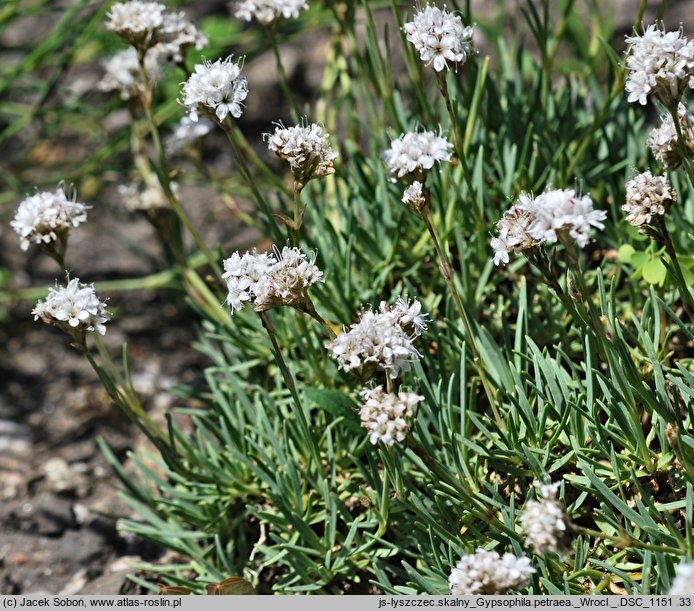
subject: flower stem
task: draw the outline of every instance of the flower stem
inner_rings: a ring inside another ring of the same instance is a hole
[[[179,220],[186,228],[192,237],[197,247],[206,257],[211,267],[220,279],[222,272],[215,257],[211,252],[195,227],[189,219],[171,188],[167,161],[160,135],[152,110],[152,89],[150,85],[145,66],[145,57],[143,52],[138,53],[141,80],[143,89],[141,98],[146,118],[157,155],[158,162],[155,167],[163,192]],[[182,256],[180,263],[184,264],[185,260]]]
[[[238,140],[237,135],[228,121],[223,121],[221,126],[231,145],[241,174],[251,191],[262,212],[266,216],[274,241],[281,241],[282,237],[269,204],[258,188],[256,183],[246,163],[246,158],[243,154]]]
[[[460,128],[453,104],[450,97],[445,72],[437,72],[436,76],[440,91],[445,103],[449,117],[454,137],[455,147],[457,158],[461,165],[464,179],[468,187],[469,193],[472,194],[476,191],[474,187],[470,170],[467,164],[465,145],[460,133]]]
[[[166,270],[142,277],[96,282],[95,287],[98,292],[117,292],[151,290],[161,288],[173,288],[177,286],[176,280],[179,276],[180,270],[176,269],[166,269]],[[30,301],[35,301],[45,296],[47,291],[45,287],[31,287],[26,289],[0,291],[0,303],[25,300]],[[202,266],[206,261],[201,252],[188,259],[187,266],[192,269]]]
[[[295,97],[289,85],[288,79],[284,68],[277,38],[275,30],[271,27],[267,27],[266,30],[270,39],[271,44],[275,58],[281,88],[291,107],[292,119],[297,122],[301,120],[301,113]]]
[[[525,253],[528,260],[542,275],[546,283],[555,293],[563,305],[575,321],[581,325],[586,330],[590,330],[590,326],[585,315],[581,315],[575,303],[562,287],[555,271],[550,265],[545,255],[540,250],[533,251],[529,251]]]
[[[92,334],[94,343],[98,350],[101,357],[104,361],[106,369],[99,366],[84,343],[79,349],[86,358],[101,380],[112,399],[144,434],[159,448],[160,442],[166,442],[167,436],[145,411],[142,407],[139,398],[130,384],[125,381],[115,365],[108,352],[99,338],[97,334]],[[109,378],[108,383],[105,377]]]
[[[464,158],[463,141],[460,132],[457,116],[450,97],[446,77],[446,71],[436,72],[436,77],[440,92],[444,100],[450,120],[455,142],[455,146],[457,153],[460,158]]]
[[[299,245],[300,231],[303,219],[305,209],[301,201],[301,195],[304,185],[296,180],[293,187],[294,211],[294,215],[292,227],[291,226],[292,241],[295,246]]]
[[[571,524],[570,529],[575,533],[594,538],[610,541],[613,546],[623,549],[632,548],[679,555],[685,555],[688,553],[684,549],[646,543],[636,539],[623,532],[618,536],[609,535],[600,531]]]
[[[452,268],[447,255],[441,243],[427,206],[421,213],[435,247],[440,263],[440,269],[450,291],[458,315],[462,319],[469,342],[475,368],[478,373],[493,412],[497,424],[504,430],[505,424],[498,410],[494,391],[480,360],[479,352],[472,326],[454,281]]]
[[[675,248],[663,217],[658,216],[658,221],[656,226],[659,230],[659,240],[666,250],[671,261],[675,279],[679,287],[681,297],[683,306],[689,317],[690,322],[694,322],[694,300],[684,277]]]
[[[310,429],[295,383],[294,379],[285,361],[280,347],[277,341],[274,326],[270,318],[266,312],[259,312],[258,314],[271,342],[272,347],[276,362],[279,367],[286,385],[289,390],[295,405],[299,425],[308,443],[311,454],[315,462],[317,469],[320,465],[320,454],[317,446]]]
[[[327,331],[330,338],[332,340],[336,338],[336,334],[332,328],[325,319],[322,318],[317,312],[309,297],[304,304],[303,302],[300,308],[296,308],[303,312],[307,314],[317,322]]]
[[[672,104],[668,104],[668,110],[673,120],[677,136],[677,145],[682,164],[689,179],[691,187],[694,188],[694,160],[691,160],[688,155],[678,111],[678,102],[673,102]]]

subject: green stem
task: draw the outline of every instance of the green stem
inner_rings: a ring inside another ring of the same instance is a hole
[[[307,314],[317,322],[327,331],[330,338],[332,340],[336,338],[336,334],[332,328],[325,319],[322,318],[316,311],[312,301],[308,298],[306,302],[300,307],[296,309],[306,314]]]
[[[145,434],[158,448],[161,442],[167,443],[167,436],[142,407],[138,396],[130,384],[123,378],[97,334],[92,334],[93,340],[106,367],[106,371],[110,372],[111,380],[111,386],[107,385],[106,389],[114,401]],[[85,345],[82,352],[101,380],[104,369],[100,368]]]
[[[689,159],[684,137],[682,130],[681,123],[679,119],[678,106],[678,102],[674,102],[668,105],[668,110],[673,120],[677,136],[677,145],[682,163],[691,185],[694,189],[694,165],[693,160]]]
[[[436,72],[436,77],[440,92],[444,100],[451,124],[451,128],[453,132],[454,136],[456,152],[460,158],[464,157],[463,141],[461,137],[457,116],[450,97],[446,77],[448,71]]]
[[[274,30],[271,26],[266,28],[271,44],[275,58],[281,88],[291,107],[292,118],[296,122],[301,121],[301,113],[295,97],[289,85],[287,77],[282,61],[278,41]]]
[[[289,390],[295,405],[297,417],[301,428],[308,443],[311,454],[316,464],[316,468],[320,468],[320,454],[314,438],[312,434],[292,375],[285,361],[280,347],[277,341],[274,327],[270,318],[266,312],[259,312],[258,314],[271,342],[276,362],[279,367],[286,385]]]
[[[243,154],[242,161],[245,165],[248,162],[252,165],[265,176],[275,189],[288,196],[291,195],[290,190],[276,172],[269,168],[260,158],[253,147],[248,141],[242,131],[233,122],[232,124],[230,116],[221,126],[223,130],[228,130],[233,136],[236,148]],[[251,175],[250,169],[247,174]]]
[[[305,209],[302,204],[301,199],[301,195],[304,185],[297,181],[295,181],[293,190],[294,196],[294,212],[293,225],[291,228],[292,241],[295,246],[298,246],[300,237],[300,231],[303,219]]]
[[[600,318],[600,314],[592,300],[576,251],[577,246],[569,238],[562,239],[564,245],[570,271],[578,288],[580,302],[587,311],[589,324],[587,329],[593,336],[597,342],[600,355],[610,367],[614,366],[613,359],[610,359],[610,351]],[[638,425],[635,437],[644,465],[650,464],[651,454],[646,438],[641,427]],[[620,368],[627,369],[635,379],[641,379],[641,375],[636,371],[633,361],[619,364]],[[636,404],[631,400],[629,407],[633,421],[639,424],[641,416]]]
[[[570,529],[575,533],[594,538],[610,541],[612,546],[622,549],[633,548],[665,553],[680,555],[687,555],[686,550],[672,547],[646,543],[636,539],[625,533],[618,536],[609,535],[600,531],[571,524]]]
[[[179,220],[186,228],[192,237],[197,247],[206,257],[211,267],[220,279],[222,275],[221,269],[216,259],[183,209],[178,199],[172,191],[165,152],[152,110],[152,88],[150,87],[145,65],[144,53],[139,53],[139,62],[143,91],[142,100],[146,118],[159,163],[155,165],[156,172],[164,194]],[[185,266],[185,259],[179,252],[179,263]]]
[[[95,287],[96,291],[106,293],[132,291],[151,290],[161,288],[173,288],[177,286],[176,280],[180,274],[180,270],[174,268],[161,271],[144,277],[96,282]],[[32,287],[24,289],[0,291],[0,303],[19,301],[35,301],[46,296],[47,289],[43,287]],[[206,258],[200,253],[191,257],[188,261],[187,266],[192,269],[200,267],[206,263]]]
[[[65,262],[65,256],[67,248],[67,235],[62,233],[58,237],[61,247],[57,247],[55,242],[51,242],[43,244],[43,251],[59,265],[65,276],[70,274]]]
[[[498,410],[495,393],[480,360],[479,352],[472,326],[453,278],[452,268],[447,255],[440,241],[435,227],[432,221],[429,209],[425,208],[421,215],[427,227],[439,258],[441,271],[453,299],[456,310],[464,325],[473,357],[473,362],[479,376],[493,412],[495,420],[501,429],[505,431],[505,424]]]
[[[588,322],[586,315],[582,315],[577,308],[576,304],[564,290],[560,283],[556,273],[549,263],[546,256],[541,252],[534,252],[530,251],[525,253],[528,260],[542,275],[546,283],[554,292],[574,320],[585,330],[590,330],[590,325]]]
[[[463,176],[469,191],[470,196],[473,196],[476,191],[473,182],[471,173],[467,163],[466,152],[467,148],[465,142],[461,136],[459,123],[449,92],[446,77],[446,71],[436,72],[436,77],[440,92],[445,102],[446,107],[454,137],[455,147],[457,158],[461,165]]]
[[[435,475],[438,481],[444,483],[453,488],[461,495],[463,504],[468,508],[468,510],[479,518],[502,532],[509,534],[514,534],[490,509],[490,507],[486,505],[476,497],[475,493],[468,488],[465,482],[454,475],[448,468],[441,464],[414,439],[410,433],[405,441],[407,448],[411,450],[416,456],[420,458],[433,475]]]
[[[669,256],[674,272],[675,279],[678,283],[683,306],[689,317],[690,322],[694,322],[694,301],[682,271],[673,242],[662,217],[658,217],[661,240]]]
[[[281,242],[282,238],[270,205],[260,191],[246,163],[246,158],[242,153],[241,147],[235,131],[227,120],[220,124],[229,141],[232,147],[239,170],[264,215],[266,216],[271,233],[275,242]]]

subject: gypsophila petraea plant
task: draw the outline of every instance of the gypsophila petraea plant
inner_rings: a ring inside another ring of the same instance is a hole
[[[84,284],[75,278],[41,295],[33,315],[67,331],[117,404],[152,443],[129,470],[104,446],[133,510],[118,526],[173,551],[166,565],[151,564],[136,579],[150,589],[184,588],[198,593],[238,586],[261,593],[572,594],[688,592],[694,499],[692,305],[694,206],[691,183],[691,47],[685,31],[658,24],[643,28],[636,14],[623,63],[601,42],[614,40],[613,22],[600,12],[590,23],[576,6],[530,0],[512,32],[457,3],[242,2],[195,5],[196,24],[163,3],[112,3],[85,32],[105,31],[91,43],[105,59],[94,103],[80,98],[84,120],[104,127],[90,132],[93,158],[67,172],[87,201],[111,204],[129,219],[145,219],[160,248],[152,275]],[[165,290],[168,307],[189,310],[207,366],[193,372],[174,409],[155,417],[134,390],[129,372],[143,365],[125,353],[122,367],[115,365],[100,333],[133,314],[129,299],[110,317],[98,294],[113,300],[133,287]],[[63,251],[60,235],[79,226],[71,241],[89,234],[85,208],[65,194],[63,215],[40,192],[13,225],[24,242]],[[91,281],[89,262],[75,257],[73,270]],[[648,102],[657,104],[656,127],[639,108]],[[111,40],[131,47],[114,53]],[[103,213],[94,203],[89,222]],[[30,294],[18,286],[11,298]]]
[[[289,19],[298,17],[301,11],[308,8],[308,2],[305,0],[236,0],[234,4],[234,14],[236,18],[248,21],[255,19],[264,25],[268,25],[276,21],[281,18]]]
[[[66,193],[66,187],[62,184],[53,192],[40,192],[28,197],[21,202],[10,225],[20,237],[22,250],[27,250],[32,243],[41,245],[45,252],[57,261],[61,267],[65,267],[64,261],[70,231],[87,220],[87,210],[91,207],[76,201],[76,193],[73,189],[71,194]]]
[[[200,112],[216,118],[219,122],[223,122],[228,115],[235,118],[241,117],[243,110],[242,104],[248,93],[246,78],[241,73],[241,69],[239,63],[233,63],[231,56],[225,59],[195,65],[195,71],[184,84],[182,92],[183,96],[182,102],[188,111],[188,115],[193,122],[197,121]]]
[[[76,343],[84,344],[86,332],[91,331],[104,336],[106,329],[105,324],[111,318],[105,308],[105,303],[100,301],[95,292],[93,285],[81,284],[78,278],[73,278],[63,287],[50,288],[46,299],[38,302],[32,312],[35,320],[39,319],[48,324],[54,324],[73,336]]]
[[[562,553],[569,553],[571,539],[569,522],[565,509],[556,498],[561,482],[556,482],[552,484],[543,484],[537,481],[532,483],[538,492],[539,500],[529,500],[520,519],[521,525],[526,536],[526,545],[532,548],[536,554],[544,555],[549,552]]]
[[[506,553],[501,556],[496,551],[488,551],[480,548],[476,550],[474,554],[463,555],[449,577],[450,592],[455,595],[506,594],[509,590],[521,588],[526,585],[530,577],[535,571],[532,567],[527,557],[517,557],[510,553]]]
[[[667,170],[676,170],[683,164],[678,143],[678,132],[671,115],[663,115],[659,126],[652,129],[650,133],[648,143],[655,157],[663,166]],[[682,144],[683,154],[689,158],[694,158],[694,116],[688,112],[684,104],[680,102],[678,106],[677,115],[681,132],[683,137]]]
[[[369,310],[362,311],[357,322],[352,324],[348,330],[341,333],[327,346],[332,356],[344,371],[358,370],[362,377],[368,378],[378,369],[385,370],[390,378],[397,378],[400,373],[409,370],[413,361],[419,360],[420,356],[412,341],[425,330],[424,316],[420,314],[421,304],[415,300],[413,305],[398,298],[394,306],[390,307],[382,301],[377,311]]]
[[[423,9],[417,11],[412,20],[403,26],[408,42],[412,43],[419,54],[421,60],[427,65],[431,65],[437,73],[445,69],[449,69],[449,63],[456,68],[465,63],[472,50],[473,27],[469,26],[463,26],[461,16],[428,3]]]
[[[318,282],[323,282],[323,274],[315,264],[315,257],[310,259],[297,248],[284,247],[281,252],[276,248],[272,253],[245,253],[242,257],[236,252],[223,263],[225,272],[222,277],[226,279],[228,292],[227,301],[232,311],[241,309],[247,300],[258,313],[281,306],[291,306],[303,311],[315,312],[307,292],[309,287]]]

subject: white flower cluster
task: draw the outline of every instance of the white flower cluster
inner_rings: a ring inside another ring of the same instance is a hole
[[[78,226],[87,219],[87,211],[90,207],[75,201],[75,193],[69,198],[63,187],[59,186],[55,193],[49,192],[40,192],[28,197],[21,202],[10,225],[21,238],[21,250],[27,250],[31,243],[46,244],[57,240],[63,233],[63,239],[71,228]]]
[[[194,122],[198,120],[198,113],[203,112],[215,115],[220,122],[224,121],[228,114],[238,119],[243,113],[243,102],[246,98],[248,91],[246,78],[242,75],[240,66],[232,62],[230,56],[223,60],[219,59],[213,63],[207,62],[195,65],[195,71],[183,85],[183,104],[187,109],[190,119]]]
[[[157,54],[161,63],[178,64],[184,60],[186,51],[190,48],[201,49],[208,44],[208,39],[197,27],[188,20],[183,12],[167,12],[164,16],[164,21],[158,33],[158,43],[149,51]]]
[[[543,554],[550,552],[564,553],[567,549],[568,521],[564,508],[556,499],[560,481],[553,484],[543,484],[537,481],[533,484],[538,490],[541,500],[529,500],[520,519],[522,527],[526,535],[526,543],[534,549],[536,553]]]
[[[631,225],[641,228],[645,225],[650,224],[653,216],[661,216],[665,214],[670,205],[676,198],[676,194],[672,188],[666,176],[653,176],[649,170],[636,176],[626,183],[626,203],[622,206],[622,210],[628,213],[626,219]]]
[[[263,25],[267,25],[281,18],[289,19],[298,17],[301,11],[309,8],[307,0],[241,0],[236,4],[236,9],[234,14],[236,18],[250,21],[254,18]]]
[[[307,126],[299,125],[287,128],[280,124],[276,127],[274,134],[265,134],[269,149],[282,159],[288,161],[295,179],[303,184],[312,178],[326,176],[334,173],[333,161],[339,154],[330,147],[328,140],[329,134],[324,134],[321,126],[314,123]]]
[[[628,102],[637,101],[644,106],[647,102],[648,96],[656,94],[666,105],[678,101],[686,88],[694,88],[694,41],[688,41],[681,30],[670,32],[666,32],[655,24],[648,26],[643,35],[625,38],[629,46],[626,64],[629,71],[625,87],[628,94]]]
[[[661,125],[653,129],[650,134],[648,143],[656,159],[661,162],[666,170],[675,170],[681,166],[682,161],[678,147],[678,136],[672,116],[668,114],[661,118]],[[683,147],[688,158],[694,158],[694,117],[681,102],[678,106],[678,118],[683,137]]]
[[[369,437],[372,444],[382,443],[391,446],[396,442],[404,442],[409,430],[409,421],[414,415],[417,406],[424,398],[414,393],[402,392],[397,394],[385,392],[381,386],[371,389],[365,389],[361,393],[364,402],[359,412],[362,426],[369,431]]]
[[[578,196],[573,189],[547,190],[535,198],[521,193],[517,203],[506,212],[497,224],[498,236],[491,239],[491,245],[495,252],[494,263],[498,265],[509,261],[509,252],[522,251],[546,243],[556,243],[562,234],[574,241],[582,248],[588,243],[592,227],[604,229],[603,221],[607,215],[605,211],[594,209],[592,200],[589,195]]]
[[[132,0],[128,2],[118,3],[113,5],[108,13],[106,27],[124,38],[135,46],[145,45],[150,47],[156,31],[164,24],[165,6],[158,2],[146,2],[139,0]]]
[[[510,553],[505,553],[502,557],[496,551],[488,551],[480,548],[473,554],[465,554],[451,573],[449,579],[449,586],[453,595],[485,595],[504,594],[510,590],[524,587],[535,571],[531,566],[530,559],[524,556],[517,557]]]
[[[514,204],[502,217],[497,223],[498,236],[492,236],[490,243],[495,253],[493,261],[495,265],[508,264],[509,260],[509,252],[525,251],[537,245],[536,240],[529,234],[529,229],[534,221],[534,217],[531,211],[532,205],[532,198],[523,192],[518,199],[518,203]]]
[[[185,116],[175,125],[171,134],[166,138],[165,147],[167,151],[171,154],[179,152],[185,149],[199,139],[211,132],[214,126],[212,122],[206,119],[201,119],[194,123],[188,116]]]
[[[411,177],[418,180],[422,180],[426,172],[432,168],[436,162],[450,161],[453,146],[448,140],[430,131],[410,132],[404,134],[399,138],[392,141],[389,149],[382,155],[394,182],[396,178]]]
[[[377,312],[369,310],[361,312],[359,321],[351,325],[349,330],[341,333],[327,346],[333,357],[344,372],[363,367],[375,367],[388,371],[391,378],[396,379],[401,371],[409,371],[412,362],[418,360],[420,356],[413,344],[413,340],[426,328],[425,315],[421,315],[421,303],[415,299],[411,305],[399,298],[394,307],[390,307],[382,301]]]
[[[81,284],[78,278],[74,278],[64,287],[49,288],[48,295],[44,301],[39,301],[32,312],[35,320],[41,319],[48,324],[57,324],[67,331],[94,331],[103,336],[106,332],[105,324],[110,318],[104,303],[99,300],[92,285]]]
[[[443,9],[428,4],[423,10],[419,10],[414,16],[412,21],[405,23],[403,27],[408,41],[412,43],[420,54],[420,59],[428,65],[432,65],[438,73],[448,67],[448,62],[458,65],[465,62],[472,51],[473,28],[470,26],[464,27],[460,17]]]
[[[139,0],[132,0],[128,2],[114,4],[107,15],[106,27],[121,36],[142,52],[157,46],[156,54],[174,63],[182,61],[185,50],[191,47],[200,49],[207,44],[207,39],[193,24],[188,21],[183,12],[168,12],[163,4],[156,2],[146,2]]]
[[[379,305],[379,311],[383,314],[394,316],[394,321],[398,325],[413,337],[418,337],[427,329],[427,324],[428,314],[422,312],[422,304],[417,299],[413,299],[411,304],[409,298],[407,301],[399,296],[393,306],[388,306],[385,301],[381,301]]]
[[[416,213],[421,213],[426,209],[428,204],[423,185],[420,181],[415,180],[409,187],[405,189],[403,196],[401,201],[411,210]]]
[[[118,186],[118,191],[126,208],[130,211],[143,210],[145,211],[160,208],[168,208],[170,204],[159,183],[148,184],[140,181],[138,181]],[[170,182],[171,191],[177,196],[179,192],[179,185],[175,182]]]
[[[673,596],[689,596],[694,595],[694,563],[688,562],[681,562],[676,568],[676,575],[667,594]]]
[[[103,91],[118,91],[124,101],[137,96],[140,79],[140,69],[136,50],[132,47],[117,53],[103,62],[104,75],[96,87]],[[148,52],[145,57],[145,70],[149,82],[155,82],[162,75],[162,68],[155,54]]]
[[[243,307],[244,302],[250,302],[256,311],[262,312],[271,308],[287,305],[302,308],[308,301],[306,290],[312,285],[323,281],[323,274],[315,264],[315,257],[309,260],[298,248],[284,247],[280,253],[277,249],[272,253],[247,252],[242,256],[237,252],[223,262],[224,270],[223,278],[227,281],[228,294],[227,298],[232,314]]]

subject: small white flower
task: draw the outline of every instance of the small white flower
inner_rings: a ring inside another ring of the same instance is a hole
[[[508,228],[505,228],[498,236],[492,236],[490,243],[491,246],[494,251],[493,263],[497,266],[503,264],[505,265],[509,263],[509,250],[513,249],[513,245],[508,242]]]
[[[578,196],[573,189],[553,190],[549,189],[535,198],[521,193],[516,204],[507,211],[496,225],[500,235],[492,237],[491,245],[495,252],[494,261],[496,265],[509,263],[509,252],[529,250],[545,243],[556,243],[562,235],[576,242],[580,247],[584,247],[588,242],[592,228],[604,229],[603,222],[607,215],[605,211],[594,209],[592,200],[589,195]]]
[[[414,16],[412,21],[405,23],[403,27],[408,41],[412,43],[420,54],[420,59],[433,67],[438,72],[448,68],[448,61],[456,65],[465,63],[472,51],[473,28],[470,26],[464,27],[460,17],[443,9],[428,4],[425,8],[418,11]]]
[[[334,174],[333,160],[339,155],[330,146],[328,142],[329,133],[324,134],[321,126],[314,123],[307,126],[301,125],[286,128],[280,123],[273,134],[265,134],[264,137],[267,141],[269,150],[275,152],[278,157],[289,162],[293,174],[296,180],[304,184],[313,178]]]
[[[676,128],[672,116],[668,114],[661,117],[661,125],[650,132],[648,144],[657,160],[661,162],[666,170],[676,170],[681,166],[682,161],[678,145],[678,138]],[[685,154],[694,159],[694,117],[681,102],[678,106],[678,116],[684,142]]]
[[[369,437],[372,444],[382,443],[391,446],[396,442],[404,442],[409,430],[409,421],[414,415],[417,406],[424,398],[414,393],[402,392],[397,394],[384,392],[381,385],[373,389],[365,389],[361,393],[364,402],[359,412],[362,426],[369,431]]]
[[[668,106],[673,102],[677,102],[687,88],[694,88],[694,43],[683,36],[682,30],[667,32],[655,24],[648,26],[642,36],[627,37],[626,41],[629,46],[626,62],[629,72],[626,82],[625,88],[628,93],[628,102],[638,101],[642,105],[646,104],[648,96],[656,95]]]
[[[137,96],[141,79],[137,52],[133,47],[119,52],[102,63],[105,73],[97,87],[103,91],[118,91],[122,99],[127,100]],[[149,83],[159,79],[162,72],[160,64],[152,53],[148,52],[145,57],[145,69]]]
[[[436,162],[449,161],[451,157],[453,146],[448,140],[429,131],[422,132],[409,132],[404,134],[399,138],[392,141],[390,148],[382,155],[387,166],[394,182],[398,178],[410,176],[417,180],[422,179],[426,172],[432,168]]]
[[[532,547],[538,555],[550,552],[565,553],[568,549],[568,520],[564,507],[557,501],[556,497],[560,482],[552,484],[543,484],[537,481],[533,484],[538,490],[541,500],[531,500],[527,502],[526,507],[520,519],[522,527],[526,535],[526,544]]]
[[[676,568],[676,575],[671,585],[668,595],[673,596],[687,596],[694,595],[694,563],[681,561]]]
[[[39,301],[32,312],[35,320],[41,319],[48,324],[56,324],[68,332],[79,331],[94,331],[103,336],[106,332],[105,324],[110,318],[104,303],[99,300],[92,285],[80,284],[78,277],[71,279],[65,287],[49,288],[48,295],[44,301]]]
[[[161,208],[168,208],[170,204],[159,183],[149,184],[137,181],[118,186],[118,191],[126,208],[130,211],[142,210],[146,211]],[[177,196],[179,192],[179,185],[173,181],[170,185],[172,192]]]
[[[420,214],[426,209],[428,202],[421,182],[416,180],[407,188],[406,188],[403,194],[402,201],[410,210],[418,214]]]
[[[632,226],[639,227],[650,224],[653,216],[663,216],[670,205],[677,197],[666,176],[653,176],[649,170],[636,176],[626,183],[626,203],[622,206],[622,210],[628,213],[626,219]]]
[[[236,18],[248,21],[255,19],[263,25],[267,25],[281,18],[298,18],[301,11],[309,8],[307,0],[239,0],[236,4],[236,9],[234,13]]]
[[[156,2],[147,2],[139,0],[132,0],[128,2],[114,4],[107,15],[106,27],[122,37],[138,48],[145,49],[156,43],[155,36],[156,31],[164,24],[164,16],[166,8],[163,4]]]
[[[395,322],[409,334],[414,337],[418,337],[426,330],[428,314],[422,312],[422,305],[416,298],[411,302],[398,297],[393,306],[388,306],[385,301],[381,301],[379,305],[379,311],[383,314],[391,313],[395,315]]]
[[[155,54],[161,63],[176,64],[182,63],[188,49],[193,48],[200,50],[208,44],[208,39],[195,25],[188,20],[183,12],[166,12],[164,16],[163,22],[157,32],[157,44],[149,51]]]
[[[361,368],[368,369],[374,367],[387,371],[392,379],[397,378],[400,372],[410,370],[411,363],[421,358],[413,344],[418,325],[421,331],[426,315],[420,314],[421,305],[416,301],[411,306],[404,302],[391,308],[382,302],[378,311],[363,311],[358,321],[350,326],[349,331],[344,331],[327,345],[332,357],[338,361],[338,365],[345,371]]]
[[[167,151],[172,154],[182,151],[196,141],[209,133],[214,127],[212,122],[206,119],[201,119],[194,123],[188,116],[185,116],[175,125],[171,134],[167,137],[165,146]]]
[[[75,201],[76,195],[73,191],[72,198],[68,197],[63,187],[59,186],[55,193],[47,192],[40,192],[28,197],[21,202],[10,225],[21,238],[21,250],[27,250],[31,243],[46,244],[60,239],[64,241],[70,229],[78,226],[87,219],[87,211],[90,207]]]
[[[498,235],[491,238],[490,244],[495,252],[493,261],[495,265],[508,264],[510,252],[523,251],[534,247],[539,244],[529,233],[529,227],[535,220],[534,201],[528,194],[521,193],[516,204],[506,211],[497,224]]]
[[[473,554],[465,554],[451,573],[449,579],[449,586],[453,595],[485,595],[504,594],[513,589],[518,589],[526,586],[530,578],[535,571],[531,565],[530,559],[524,556],[517,557],[510,553],[505,553],[502,557],[496,551],[488,551],[480,548]]]
[[[237,252],[223,262],[224,272],[222,277],[226,280],[228,292],[227,298],[232,314],[243,307],[245,302],[251,302],[255,310],[260,312],[273,308],[287,305],[303,309],[308,303],[307,289],[317,282],[323,282],[323,274],[315,264],[315,257],[309,260],[299,248],[284,247],[281,252],[265,253],[247,252],[242,256]]]
[[[213,63],[207,62],[195,65],[195,71],[183,85],[183,104],[186,108],[191,121],[197,121],[199,112],[204,112],[215,115],[220,122],[224,121],[229,114],[235,118],[239,118],[243,111],[243,101],[247,96],[247,80],[241,73],[240,65],[231,62],[231,56],[223,60],[219,59]]]
[[[594,209],[592,200],[589,195],[578,196],[574,189],[560,189],[556,190],[547,190],[535,198],[533,207],[534,219],[528,230],[529,235],[538,242],[553,243],[557,241],[560,233],[570,236],[580,247],[584,247],[588,242],[592,226],[601,230],[605,228],[603,222],[607,215],[605,211]]]

